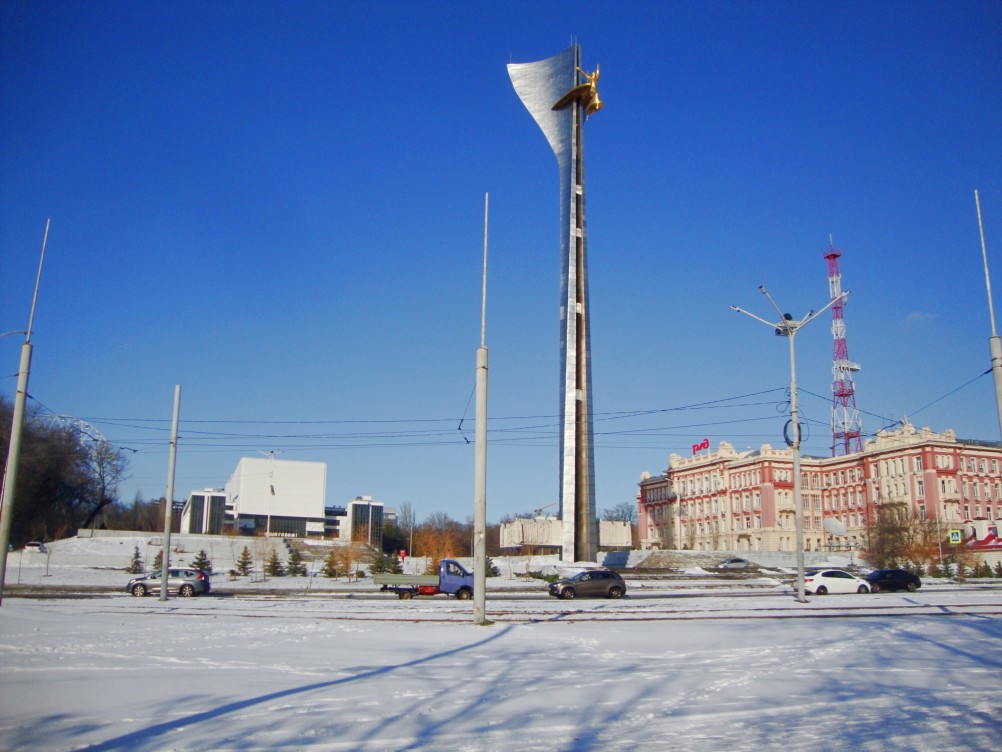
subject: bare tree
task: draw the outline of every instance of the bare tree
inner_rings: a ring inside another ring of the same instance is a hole
[[[102,440],[89,444],[85,460],[92,487],[84,512],[89,508],[81,526],[87,528],[103,510],[117,501],[118,486],[125,477],[127,462],[122,451],[113,447],[107,442]]]
[[[72,530],[91,523],[100,511],[114,503],[119,483],[124,477],[127,464],[120,451],[103,442],[96,442],[70,427],[45,420],[38,408],[29,406],[22,433],[18,481],[11,532],[11,543],[17,546],[28,540],[53,540],[57,531]],[[0,394],[0,461],[5,460],[10,437],[12,404]]]
[[[429,557],[429,567],[436,566],[440,559],[469,555],[471,541],[466,526],[452,519],[446,512],[434,512],[414,532],[415,547],[421,556]]]
[[[940,545],[940,539],[935,520],[929,520],[912,513],[906,504],[887,504],[879,510],[875,518],[867,527],[867,560],[876,567],[883,567],[906,564],[925,565],[938,560]]]
[[[603,510],[601,519],[607,521],[618,521],[630,523],[632,525],[637,524],[638,514],[636,504],[624,501],[617,504],[610,508]]]
[[[399,505],[398,512],[398,526],[403,534],[408,535],[412,532],[416,524],[416,517],[413,505],[409,502],[405,502]]]

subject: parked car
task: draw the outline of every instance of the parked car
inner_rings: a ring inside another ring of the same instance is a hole
[[[48,553],[48,551],[44,543],[39,541],[34,541],[25,543],[23,551],[29,552]]]
[[[730,558],[723,561],[717,565],[717,569],[741,569],[749,567],[749,563],[746,559],[734,557],[736,558]]]
[[[618,573],[608,570],[586,570],[570,577],[553,582],[549,586],[549,595],[564,599],[572,599],[576,597],[599,597],[620,598],[626,593],[626,586],[624,580]]]
[[[818,595],[824,595],[830,593],[870,593],[870,587],[866,581],[840,569],[824,569],[806,573],[804,583],[807,592]]]
[[[210,578],[203,570],[194,568],[172,568],[168,569],[168,593],[176,593],[183,597],[189,597],[199,594],[207,594],[211,588]],[[137,597],[160,592],[162,577],[160,570],[131,579],[126,587],[126,591]]]
[[[880,569],[866,574],[866,579],[870,586],[872,592],[877,592],[885,590],[891,591],[906,590],[912,593],[921,587],[921,580],[917,575],[901,569]]]

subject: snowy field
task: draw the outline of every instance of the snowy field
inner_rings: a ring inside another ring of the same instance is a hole
[[[538,752],[685,750],[732,752],[858,750],[1002,750],[1002,582],[928,580],[917,593],[809,597],[808,604],[794,601],[789,571],[759,570],[750,576],[718,577],[696,566],[665,580],[626,576],[629,591],[625,599],[560,601],[546,596],[545,583],[518,575],[543,559],[497,559],[503,576],[488,579],[486,627],[473,625],[473,604],[441,596],[404,601],[380,592],[369,580],[214,575],[212,595],[190,599],[127,596],[127,566],[136,545],[149,560],[153,550],[148,539],[69,539],[49,544],[49,554],[12,552],[0,614],[0,750],[244,751],[259,750]],[[227,571],[241,546],[219,539],[180,542],[174,563],[186,563],[200,548],[209,547],[217,570]]]
[[[361,592],[268,596],[240,593],[191,599],[134,598],[122,593],[42,599],[6,595],[0,612],[0,750],[540,750],[725,750],[729,752],[772,750],[995,750],[1002,747],[1002,591],[996,586],[933,586],[912,594],[826,596],[799,605],[788,592],[747,588],[709,595],[645,587],[618,601],[556,601],[536,592],[499,594],[486,601],[490,626],[472,625],[472,604],[442,597],[405,601]]]

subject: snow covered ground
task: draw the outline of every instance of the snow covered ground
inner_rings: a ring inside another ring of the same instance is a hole
[[[737,583],[633,582],[625,599],[556,601],[537,584],[502,588],[508,576],[492,579],[487,601],[488,627],[472,624],[472,604],[438,596],[402,602],[365,583],[320,592],[303,590],[303,578],[280,594],[255,592],[248,582],[229,590],[224,576],[213,596],[191,599],[134,598],[125,594],[125,573],[91,569],[91,577],[108,581],[107,593],[38,598],[10,586],[0,608],[0,750],[463,750],[467,751],[722,750],[728,752],[856,750],[992,750],[1002,748],[999,677],[1002,673],[1002,585],[931,582],[916,593],[828,596],[797,604],[788,585],[762,578]],[[16,580],[17,553],[9,558],[7,584]],[[68,572],[50,566],[48,582],[64,580]],[[44,576],[22,562],[21,576]]]
[[[744,593],[692,597],[643,595],[617,601],[559,602],[532,595],[487,601],[492,626],[473,626],[471,605],[444,598],[409,601],[332,595],[179,599],[134,598],[124,595],[68,599],[5,598],[0,614],[0,748],[7,750],[632,750],[988,750],[999,748],[999,676],[1002,669],[1002,598],[997,590],[980,589],[818,598],[799,605],[787,595]]]

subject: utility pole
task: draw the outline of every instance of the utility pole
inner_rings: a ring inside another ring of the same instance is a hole
[[[979,230],[982,250],[992,334],[990,339],[991,369],[993,373],[1000,430],[1002,435],[1002,340],[997,334],[992,299],[986,249],[983,229],[978,191],[974,191],[977,210]]]
[[[51,219],[47,219],[36,280],[27,329],[24,333],[26,337],[21,349],[21,354],[12,420],[10,440],[2,487],[2,501],[0,501],[0,605],[2,605],[3,591],[13,512],[23,419],[29,378],[32,347],[30,340],[41,274]]]
[[[481,336],[476,359],[476,393],[474,523],[474,623],[480,625],[486,624],[485,608],[486,570],[486,462],[488,353],[485,342],[487,263],[488,194],[485,193],[484,216],[484,239],[482,285]]]
[[[793,458],[793,487],[795,519],[795,541],[797,568],[797,601],[806,603],[804,577],[803,512],[800,461],[800,445],[801,441],[798,410],[794,343],[796,332],[838,301],[843,302],[849,294],[848,290],[831,299],[823,308],[816,312],[812,310],[801,320],[794,320],[790,314],[782,312],[764,286],[759,285],[759,289],[767,298],[780,317],[775,324],[735,306],[731,306],[732,310],[742,313],[774,329],[775,335],[789,338],[791,380],[790,387],[791,433],[793,437],[788,440]]]
[[[170,442],[169,463],[165,517],[164,547],[161,563],[161,578],[160,601],[167,601],[168,579],[168,574],[170,563],[170,543],[172,527],[172,515],[177,442],[181,388],[179,384],[175,386],[171,437]]]

